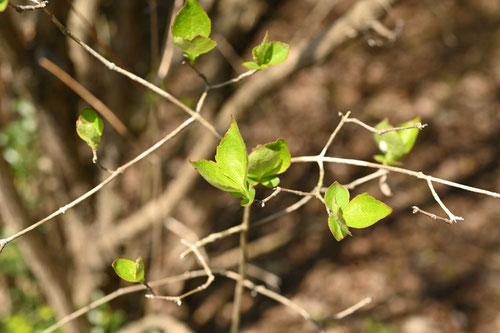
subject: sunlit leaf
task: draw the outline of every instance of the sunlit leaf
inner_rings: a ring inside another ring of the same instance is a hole
[[[97,149],[100,142],[103,131],[103,123],[102,119],[98,116],[96,112],[88,108],[87,108],[82,111],[76,123],[76,127],[78,135],[94,150]]]
[[[368,194],[364,193],[353,198],[343,209],[343,216],[346,222],[347,226],[355,228],[365,228],[372,225],[378,221],[391,213],[392,209],[385,204],[377,200]]]
[[[209,37],[211,30],[211,21],[206,13],[196,0],[186,0],[184,5],[176,16],[173,24],[172,31],[173,36],[182,38],[190,41],[198,35],[204,37]]]
[[[131,260],[127,259],[115,259],[112,264],[112,266],[118,276],[124,280],[131,282],[135,282],[144,283],[145,280],[144,277],[145,268],[143,259],[140,256],[135,262]]]

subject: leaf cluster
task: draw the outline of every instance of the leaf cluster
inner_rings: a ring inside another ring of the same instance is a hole
[[[276,186],[279,182],[277,175],[286,171],[290,165],[290,154],[286,142],[281,140],[256,147],[252,153],[248,156],[245,144],[239,131],[236,121],[233,117],[231,125],[217,148],[215,161],[201,160],[191,162],[205,180],[215,187],[222,190],[230,193],[236,197],[242,198],[241,205],[245,206],[250,204],[254,201],[255,195],[255,189],[251,186],[255,186],[260,183],[266,186],[271,187]]]
[[[252,51],[254,62],[245,62],[243,65],[249,69],[257,70],[260,69],[267,69],[270,65],[274,65],[279,64],[286,60],[288,56],[289,52],[289,47],[287,44],[279,42],[270,42],[267,31],[260,45],[256,46]]]
[[[186,0],[184,5],[176,16],[172,27],[173,41],[174,45],[181,49],[184,53],[184,55],[190,62],[194,62],[202,54],[207,53],[213,49],[216,45],[215,41],[209,38],[211,30],[211,20],[203,9],[196,0]]]
[[[357,196],[350,201],[350,195],[348,189],[336,182],[334,182],[327,190],[324,197],[325,203],[330,213],[329,214],[328,224],[333,235],[338,242],[346,236],[351,234],[348,227],[357,228],[365,228],[370,226],[377,222],[391,213],[392,209],[385,204],[377,200],[368,194],[364,193]]]

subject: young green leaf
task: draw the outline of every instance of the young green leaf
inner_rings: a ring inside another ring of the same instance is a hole
[[[231,192],[236,192],[245,190],[240,185],[232,179],[225,175],[223,171],[218,164],[212,161],[201,160],[199,161],[191,161],[191,163],[198,171],[203,178],[213,186],[221,190]]]
[[[397,160],[409,153],[414,145],[418,135],[419,130],[416,127],[411,129],[408,129],[388,132],[381,135],[374,134],[374,138],[380,150],[382,151],[383,155],[375,155],[374,158],[381,163],[389,165],[395,165],[400,164]],[[413,125],[421,121],[419,117],[418,117],[414,119],[398,125],[397,127],[405,127]],[[378,129],[387,129],[394,127],[385,120],[374,126]]]
[[[269,40],[268,33],[267,31],[261,43],[261,44],[256,47],[252,50],[253,57],[255,61],[256,61],[258,65],[261,65],[266,63],[266,58],[265,60],[266,54],[266,50]]]
[[[355,197],[343,208],[343,218],[345,219],[347,226],[355,228],[365,228],[372,225],[378,221],[391,213],[392,209],[385,204],[377,200],[368,194],[364,193]]]
[[[245,62],[243,65],[250,69],[256,70],[257,69],[265,69],[269,67],[269,65],[274,65],[279,64],[286,60],[288,56],[289,52],[289,45],[279,42],[270,42],[267,31],[262,42],[252,50],[253,57],[256,62]]]
[[[246,182],[248,166],[248,159],[246,147],[239,131],[236,121],[233,116],[232,120],[232,124],[217,148],[215,159],[217,163],[225,175],[232,179],[244,189],[246,186]]]
[[[330,230],[337,241],[340,241],[348,235],[352,235],[348,228],[344,219],[340,214],[336,212],[332,212],[329,217],[328,221]]]
[[[211,21],[206,13],[196,0],[186,0],[184,5],[176,16],[172,29],[172,33],[174,37],[179,37],[191,41],[198,35],[204,37],[209,37],[211,30]]]
[[[254,185],[261,183],[265,186],[270,187],[276,187],[279,183],[279,178],[275,176],[286,171],[290,165],[291,158],[288,147],[285,141],[280,139],[275,142],[257,146],[248,157],[248,179],[251,184]]]
[[[143,259],[140,256],[135,262],[131,260],[127,259],[117,259],[113,261],[112,266],[118,276],[124,280],[129,282],[133,282],[144,283],[145,281],[144,276],[145,268]]]
[[[215,158],[216,162],[203,160],[192,162],[191,163],[210,184],[222,190],[230,192],[234,196],[243,198],[242,205],[250,204],[254,199],[255,193],[254,189],[250,189],[247,179],[248,163],[247,151],[235,120],[236,119],[232,118],[232,124],[217,148],[217,150]]]
[[[76,123],[76,129],[78,134],[93,150],[97,149],[100,142],[103,131],[103,122],[101,118],[91,109],[87,108],[82,111]]]
[[[396,161],[404,155],[405,150],[405,146],[399,134],[395,131],[391,131],[383,134],[382,135],[374,134],[374,138],[379,148],[384,155],[384,159],[391,164]],[[375,126],[376,129],[387,129],[394,127],[386,121],[388,120],[384,120]]]
[[[211,21],[206,13],[196,0],[186,0],[185,4],[176,16],[172,29],[172,33],[174,37],[173,43],[183,51],[185,56],[190,62],[194,62],[200,55],[209,52],[216,46],[216,42],[212,40],[208,37],[211,31]]]
[[[0,12],[6,11],[4,10],[7,8],[8,4],[8,0],[0,0]]]
[[[349,201],[349,191],[343,186],[336,181],[328,188],[324,196],[325,202],[330,211],[336,213],[347,205]]]
[[[174,37],[173,41],[174,45],[178,47],[184,52],[184,56],[191,62],[193,62],[202,54],[207,53],[213,49],[216,45],[216,42],[207,37],[201,36],[197,36],[191,40],[189,40],[179,37]]]

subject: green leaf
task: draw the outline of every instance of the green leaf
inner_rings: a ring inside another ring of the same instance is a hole
[[[348,235],[352,235],[347,226],[345,221],[341,215],[336,212],[332,212],[329,217],[328,221],[329,227],[333,235],[337,241],[340,241]]]
[[[256,46],[252,51],[253,59],[254,57],[255,62],[246,62],[242,65],[250,69],[263,69],[268,68],[269,65],[274,65],[279,64],[286,60],[288,56],[289,52],[289,47],[287,44],[279,42],[269,42],[268,32],[267,31],[260,45]]]
[[[270,172],[279,170],[281,162],[279,154],[271,149],[267,147],[263,146],[257,146],[248,157],[248,177],[255,180],[259,181],[265,176],[270,174]]]
[[[181,37],[174,37],[173,41],[174,45],[178,47],[184,52],[184,56],[190,61],[193,62],[202,54],[207,53],[213,49],[216,45],[216,42],[207,37],[200,36],[196,36],[194,39],[190,40],[185,39]]]
[[[385,161],[394,161],[402,157],[405,153],[405,146],[399,134],[395,131],[391,131],[383,134],[382,135],[374,134],[374,138],[379,148],[385,156]],[[394,127],[385,120],[375,126],[376,129],[387,129]]]
[[[290,165],[291,156],[287,145],[285,141],[280,139],[275,142],[265,144],[264,146],[260,145],[256,147],[248,157],[248,179],[251,184],[254,185],[261,183],[265,186],[270,187],[276,187],[279,183],[279,179],[275,176],[286,171]]]
[[[87,108],[82,111],[76,123],[76,129],[78,134],[93,150],[97,149],[100,142],[103,131],[103,122],[101,118],[91,109]]]
[[[259,66],[260,65],[267,63],[266,60],[266,50],[269,40],[268,33],[267,31],[260,45],[256,46],[252,51],[253,57]]]
[[[414,145],[416,141],[417,137],[419,133],[419,129],[415,128],[411,129],[401,130],[397,131],[397,132],[400,136],[404,144],[405,149],[404,150],[404,154],[408,154],[410,152]],[[399,124],[398,127],[403,127],[415,125],[421,121],[420,117],[416,117],[415,119]]]
[[[261,181],[262,185],[267,187],[269,188],[273,188],[277,186],[280,182],[280,181],[279,177],[275,176],[271,176],[266,178],[261,179]]]
[[[209,37],[211,30],[211,21],[206,13],[196,0],[186,0],[184,5],[176,16],[172,29],[172,33],[174,37],[179,37],[191,41],[198,35],[204,37]]]
[[[191,163],[210,184],[222,190],[229,192],[234,196],[243,198],[242,205],[250,204],[254,199],[255,193],[254,189],[250,189],[247,179],[248,165],[248,160],[247,151],[236,122],[232,117],[232,123],[218,147],[215,158],[216,162],[204,160],[196,161]]]
[[[285,140],[281,139],[280,139],[275,142],[265,144],[265,148],[266,147],[278,153],[279,156],[281,161],[280,167],[277,173],[275,174],[280,174],[284,172],[288,169],[291,164],[291,157],[288,146]]]
[[[144,277],[145,267],[143,259],[140,256],[135,262],[131,260],[127,259],[117,259],[113,261],[112,266],[118,276],[124,280],[129,282],[133,282],[144,283],[145,281]]]
[[[332,213],[337,213],[347,205],[349,201],[349,191],[343,186],[336,181],[328,188],[326,192],[324,197],[326,205]]]
[[[392,209],[385,204],[377,200],[368,194],[364,193],[355,197],[343,209],[343,218],[345,219],[347,226],[355,228],[365,228],[372,225],[378,221],[391,213]]]
[[[244,62],[243,65],[249,69],[252,70],[265,69],[269,67],[266,65],[258,65],[257,63],[253,62]]]
[[[8,0],[0,0],[0,12],[2,12],[7,8],[8,4]]]
[[[203,178],[209,183],[213,186],[224,191],[235,192],[244,191],[243,187],[232,179],[225,175],[223,171],[218,164],[213,161],[201,160],[199,161],[191,161],[191,163],[198,171]]]
[[[275,65],[279,64],[283,62],[287,59],[289,52],[289,47],[287,44],[279,42],[273,42],[267,47],[266,52],[265,63],[269,65]]]
[[[246,183],[248,164],[248,160],[247,151],[234,117],[232,117],[232,124],[217,148],[215,159],[218,165],[225,175],[229,177],[243,188],[247,188]]]

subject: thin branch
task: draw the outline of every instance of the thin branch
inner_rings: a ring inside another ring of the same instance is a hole
[[[248,250],[247,245],[250,222],[250,217],[251,205],[246,205],[244,209],[243,219],[241,224],[240,241],[239,275],[235,288],[234,297],[231,325],[230,332],[233,333],[238,333],[239,331],[240,316],[241,310],[241,302],[246,272],[246,265],[248,254]]]
[[[212,89],[217,89],[234,83],[238,82],[243,79],[252,75],[258,71],[256,70],[250,70],[241,74],[237,77],[221,83],[217,84],[210,85],[207,87],[211,90]]]
[[[52,21],[64,35],[69,37],[102,63],[110,70],[121,74],[138,83],[148,89],[154,92],[168,100],[175,105],[179,107],[187,113],[207,129],[215,136],[221,140],[222,135],[218,133],[214,126],[199,114],[184,104],[172,95],[159,87],[132,73],[118,66],[114,63],[109,61],[96,51],[70,32],[50,11],[43,7],[44,12],[49,16]]]
[[[431,181],[427,178],[427,183],[432,194],[437,203],[438,203],[448,216],[449,218],[449,222],[452,223],[456,223],[461,220],[463,220],[463,218],[459,216],[456,216],[453,214],[451,212],[444,204],[435,190],[433,185]]]
[[[293,157],[291,160],[292,163],[305,162],[316,162],[320,160],[329,163],[334,163],[358,166],[385,170],[398,173],[404,174],[436,183],[440,183],[449,186],[462,189],[463,190],[489,196],[496,198],[500,198],[500,193],[486,190],[454,182],[424,174],[424,173],[402,168],[398,167],[385,165],[361,160],[332,157],[306,156],[302,156],[298,157]]]
[[[77,94],[84,100],[98,111],[111,125],[119,134],[126,138],[131,138],[132,136],[127,128],[108,106],[107,106],[99,99],[68,74],[62,69],[47,58],[42,57],[38,62],[41,66],[59,79]]]
[[[362,308],[369,304],[373,301],[372,297],[366,297],[349,307],[344,310],[343,310],[332,316],[327,317],[320,320],[320,322],[323,322],[331,320],[340,320],[358,311]]]
[[[93,156],[92,161],[95,164],[100,168],[105,171],[111,174],[113,173],[113,171],[103,166],[98,160],[97,151],[94,149],[92,149]]]
[[[175,129],[168,134],[163,138],[150,147],[130,161],[119,167],[107,178],[102,182],[76,199],[64,206],[60,208],[51,214],[28,227],[5,239],[0,239],[0,253],[6,244],[14,240],[35,229],[59,215],[64,214],[69,209],[77,205],[93,195],[125,171],[130,167],[138,162],[158,149],[164,144],[176,136],[193,122],[195,118],[190,117]]]
[[[443,217],[435,215],[435,214],[425,211],[416,206],[412,206],[412,213],[414,214],[421,213],[429,217],[434,220],[440,220],[450,224],[452,223],[450,219],[448,218]]]
[[[145,295],[148,299],[158,299],[163,300],[172,301],[176,303],[180,306],[182,303],[182,299],[206,289],[214,280],[214,277],[212,272],[205,260],[197,248],[192,244],[181,238],[181,242],[185,245],[190,248],[195,255],[198,261],[202,267],[208,279],[201,285],[181,295],[177,296],[158,296],[150,293]]]
[[[429,125],[427,124],[423,124],[419,122],[413,125],[400,127],[396,127],[387,129],[377,129],[355,118],[350,118],[345,120],[345,122],[348,122],[357,124],[361,126],[371,132],[380,135],[387,133],[387,132],[403,130],[416,128],[417,129],[422,130]],[[338,114],[342,116],[341,112]]]
[[[40,1],[36,0],[29,0],[34,3],[36,4],[34,5],[14,5],[9,3],[9,7],[10,6],[14,8],[19,12],[28,11],[33,11],[37,9],[41,9],[46,7],[47,6],[49,1],[44,0]]]
[[[357,179],[344,186],[348,189],[351,190],[355,188],[360,185],[372,180],[388,174],[388,170],[377,170],[377,171],[366,176]]]

